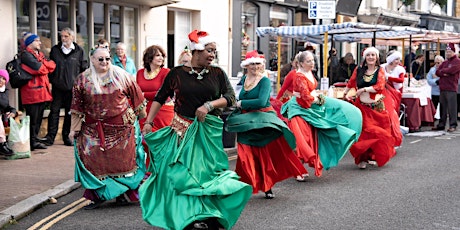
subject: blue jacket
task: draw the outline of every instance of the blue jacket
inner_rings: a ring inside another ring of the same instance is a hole
[[[121,61],[117,55],[116,54],[113,56],[112,63],[114,65],[119,66],[119,67],[124,69],[130,74],[134,76],[136,75],[137,71],[137,69],[134,63],[133,59],[127,56],[126,57],[126,67],[125,69]]]
[[[431,95],[440,95],[440,91],[438,83],[439,79],[439,77],[435,78],[433,78],[435,74],[437,69],[436,66],[433,66],[429,71],[427,75],[427,81],[428,83],[431,87]]]

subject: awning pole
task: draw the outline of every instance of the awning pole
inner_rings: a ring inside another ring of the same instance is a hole
[[[281,62],[281,43],[282,39],[281,36],[278,36],[277,39],[278,46],[277,55],[278,55],[277,62],[277,80],[276,89],[276,93],[278,93],[280,89],[280,80]]]
[[[410,62],[408,66],[409,67],[408,74],[408,87],[410,87],[410,81],[412,74],[412,59],[411,55],[412,49],[412,34],[410,34],[409,37],[409,62]]]
[[[403,66],[405,65],[404,61],[405,57],[404,59],[405,55],[405,39],[403,39],[405,38],[401,39],[402,43],[402,53],[401,51],[402,57],[402,61],[401,59]]]
[[[323,69],[323,76],[325,79],[328,75],[328,43],[328,32],[325,32],[324,36],[324,40],[323,57],[324,66]]]
[[[437,55],[440,55],[440,39],[438,36],[437,41]]]

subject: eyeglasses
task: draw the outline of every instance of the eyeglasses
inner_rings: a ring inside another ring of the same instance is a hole
[[[248,65],[259,65],[263,63],[261,63],[251,63]]]
[[[109,57],[104,57],[106,58],[101,57],[99,58],[98,59],[99,62],[103,62],[104,60],[108,62],[112,59]]]

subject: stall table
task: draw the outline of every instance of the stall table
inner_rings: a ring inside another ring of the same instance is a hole
[[[426,123],[433,126],[434,121],[434,117],[436,110],[430,98],[427,98],[427,104],[422,106],[419,98],[406,98],[402,97],[402,102],[406,107],[406,125],[409,129],[410,132],[418,131],[422,125],[422,123]]]

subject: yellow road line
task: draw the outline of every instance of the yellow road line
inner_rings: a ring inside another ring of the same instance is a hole
[[[65,212],[61,215],[60,215],[56,218],[46,224],[46,225],[39,229],[42,230],[46,230],[48,229],[56,223],[68,216],[82,208],[91,203],[91,201],[89,200],[87,200],[74,207]]]
[[[66,206],[58,211],[47,217],[43,219],[27,229],[28,230],[34,230],[38,228],[39,226],[53,218],[58,215],[59,215],[69,209],[80,203],[85,201],[86,199],[87,198],[82,198]]]

